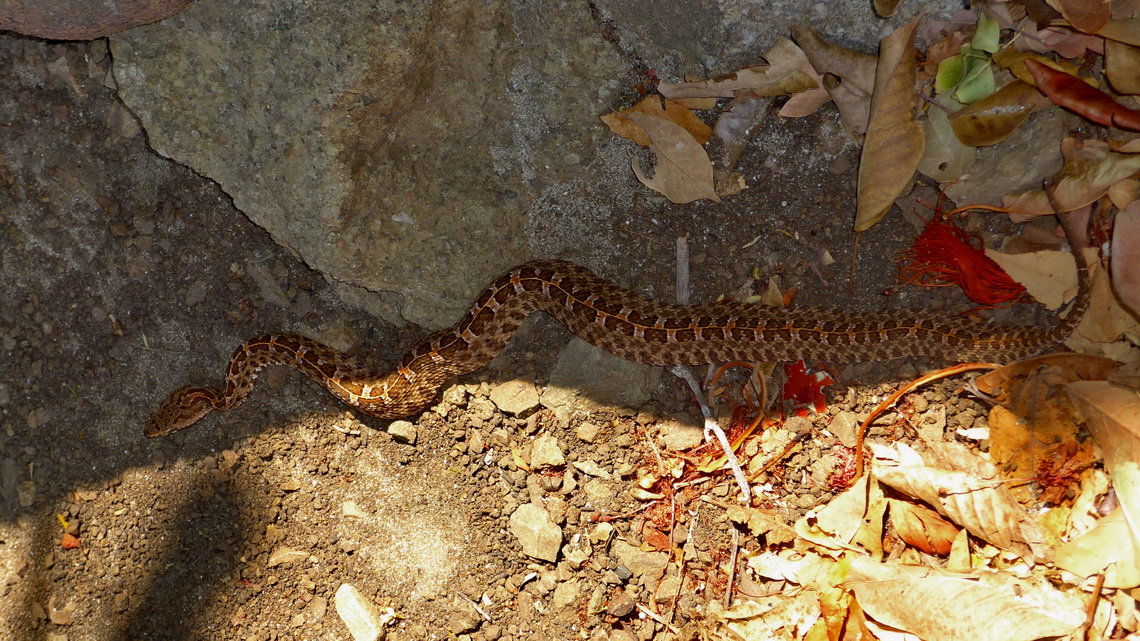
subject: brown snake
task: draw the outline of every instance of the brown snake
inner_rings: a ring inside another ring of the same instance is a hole
[[[228,367],[225,389],[187,386],[172,392],[145,427],[146,437],[162,436],[194,424],[211,410],[232,410],[250,394],[259,370],[270,365],[289,365],[318,382],[341,401],[366,414],[385,419],[402,418],[427,409],[446,380],[481,368],[502,350],[530,311],[546,311],[578,336],[604,350],[633,361],[661,366],[706,364],[736,360],[788,361],[804,358],[851,362],[924,355],[952,361],[1010,361],[1032,356],[1060,344],[1075,328],[1089,305],[1089,270],[1080,251],[1074,250],[1080,290],[1067,316],[1052,329],[978,325],[957,317],[945,319],[919,311],[889,311],[866,314],[815,308],[788,310],[735,302],[682,306],[657,303],[617,287],[575,263],[553,260],[534,260],[511,269],[489,286],[456,325],[427,336],[404,356],[397,367],[384,375],[361,367],[348,356],[308,338],[289,334],[270,334],[248,340],[235,351]],[[1069,225],[1062,221],[1071,245],[1075,246]]]

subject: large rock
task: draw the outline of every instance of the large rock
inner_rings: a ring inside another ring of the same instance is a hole
[[[234,4],[202,0],[169,20],[123,32],[111,41],[120,96],[143,123],[153,148],[218,181],[242,211],[315,268],[351,290],[375,312],[434,328],[454,322],[481,288],[504,269],[529,257],[524,212],[537,198],[558,199],[571,183],[584,185],[603,173],[590,166],[601,146],[614,144],[597,115],[604,113],[624,71],[614,45],[603,39],[585,3],[518,3],[505,1],[317,2],[289,1]],[[367,291],[391,293],[380,299],[362,294]]]

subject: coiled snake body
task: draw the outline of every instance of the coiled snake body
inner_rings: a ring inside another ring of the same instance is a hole
[[[385,419],[402,418],[427,409],[446,380],[481,368],[503,349],[526,315],[537,309],[548,313],[577,335],[604,350],[634,361],[661,366],[706,364],[736,360],[789,361],[804,358],[851,362],[924,355],[954,361],[1009,361],[1035,355],[1059,344],[1075,329],[1088,305],[1090,276],[1080,251],[1073,252],[1078,268],[1079,293],[1067,316],[1051,330],[977,325],[956,317],[944,318],[920,311],[889,311],[867,314],[809,308],[786,310],[734,302],[682,306],[657,303],[617,287],[575,263],[539,259],[512,268],[484,290],[458,324],[430,335],[405,355],[394,370],[382,374],[361,367],[344,354],[308,338],[289,334],[270,334],[248,340],[235,351],[228,367],[225,389],[187,386],[172,392],[145,427],[146,436],[161,436],[192,425],[211,410],[228,410],[240,404],[250,393],[259,370],[270,365],[286,365],[303,372],[345,403],[366,414]]]

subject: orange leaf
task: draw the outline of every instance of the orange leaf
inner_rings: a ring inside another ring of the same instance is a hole
[[[954,540],[958,532],[957,528],[934,511],[923,507],[896,500],[890,500],[890,517],[896,532],[903,541],[925,553],[945,556],[949,554]]]
[[[1100,90],[1090,86],[1082,80],[1069,74],[1058,71],[1031,59],[1027,59],[1025,64],[1033,75],[1037,87],[1055,104],[1070,110],[1095,123],[1105,126],[1113,126],[1132,131],[1140,131],[1140,111],[1125,107]]]
[[[81,546],[81,542],[79,538],[69,533],[64,532],[61,542],[61,547],[66,550],[74,549]]]

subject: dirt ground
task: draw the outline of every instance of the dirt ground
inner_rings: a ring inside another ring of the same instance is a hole
[[[385,432],[386,422],[358,416],[292,371],[270,371],[245,406],[166,439],[143,439],[144,421],[168,392],[188,382],[217,382],[235,345],[266,331],[300,331],[324,338],[383,369],[427,332],[390,326],[338,301],[328,284],[246,219],[213,182],[152,152],[103,82],[109,65],[105,43],[59,44],[2,35],[0,46],[0,336],[0,626],[6,639],[349,639],[333,605],[336,589],[346,583],[395,616],[388,639],[664,638],[666,628],[646,610],[673,626],[699,625],[707,600],[724,598],[734,527],[716,503],[729,494],[727,484],[677,497],[674,544],[692,547],[681,592],[661,593],[662,579],[618,556],[616,540],[638,548],[653,511],[628,493],[659,450],[658,420],[697,409],[686,387],[668,373],[646,407],[570,417],[544,410],[524,419],[504,414],[487,397],[497,384],[523,375],[543,384],[568,333],[549,319],[530,320],[504,357],[445,392],[443,404],[415,419],[415,444],[400,443]],[[856,150],[849,146],[828,166],[803,167],[823,177],[807,185],[791,180],[780,151],[752,149],[744,164],[773,178],[735,210],[631,202],[629,218],[614,231],[629,238],[629,255],[614,257],[614,274],[654,257],[653,267],[625,285],[658,297],[672,296],[674,237],[688,232],[693,255],[695,302],[734,292],[757,267],[763,276],[781,270],[784,285],[799,285],[802,303],[843,302],[854,308],[966,304],[919,292],[884,299],[895,278],[894,255],[915,232],[896,211],[864,241],[854,295],[849,293],[850,215],[808,218],[809,210],[852,211]],[[758,483],[766,489],[759,503],[788,522],[831,497],[829,482],[850,463],[850,453],[824,427],[836,414],[867,412],[893,381],[907,379],[928,362],[843,367],[810,439]],[[537,493],[543,495],[570,549],[589,549],[588,558],[540,562],[524,555],[508,525],[510,514]],[[985,423],[985,410],[950,384],[919,395],[902,410],[944,402],[949,429]],[[555,436],[567,463],[542,474],[518,465],[539,434]],[[793,124],[782,136],[787,149],[814,149],[818,131],[839,131],[834,112]],[[741,245],[758,236],[769,247],[740,260]],[[823,246],[838,260],[818,275],[812,270]],[[600,484],[573,466],[588,462],[605,471]],[[905,436],[900,426],[874,432],[881,439]],[[743,530],[738,539],[746,550],[762,545]],[[601,427],[597,436],[584,440],[583,422]],[[65,533],[78,538],[78,547],[64,549]]]

